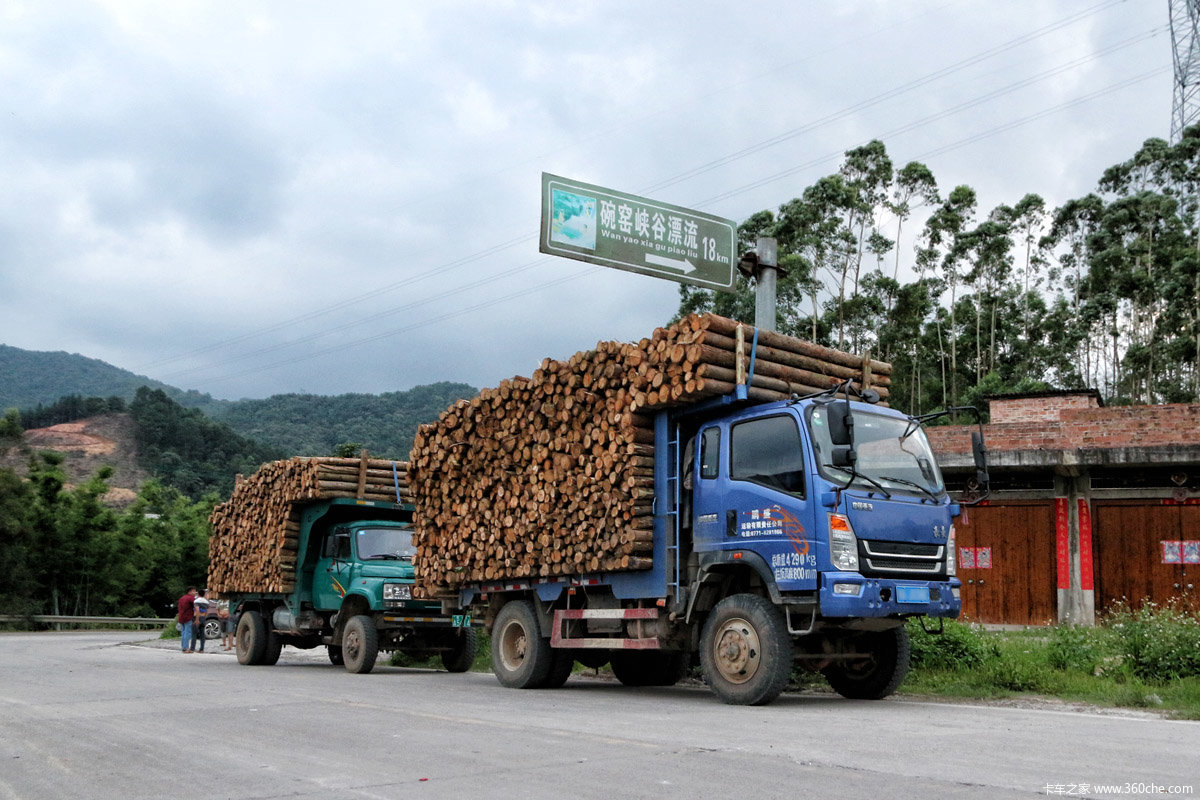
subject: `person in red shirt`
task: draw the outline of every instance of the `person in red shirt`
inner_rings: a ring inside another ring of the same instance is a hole
[[[194,652],[193,636],[194,632],[194,601],[197,591],[195,587],[188,587],[187,592],[177,601],[178,613],[178,620],[181,625],[181,648],[183,653],[190,653]]]

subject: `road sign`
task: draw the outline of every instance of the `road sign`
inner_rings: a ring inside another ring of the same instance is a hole
[[[720,290],[731,290],[734,284],[737,226],[733,221],[691,210],[543,173],[540,251],[596,264]]]

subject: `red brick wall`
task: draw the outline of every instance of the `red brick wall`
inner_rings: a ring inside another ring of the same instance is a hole
[[[1099,404],[1096,395],[1080,393],[1072,394],[1018,398],[997,398],[989,401],[990,417],[993,423],[1005,423],[1026,422],[1059,419],[1064,411],[1075,409],[1097,408]]]
[[[983,427],[986,443],[990,451],[1101,449],[1135,447],[1153,447],[1200,444],[1200,404],[1172,404],[1155,406],[1099,407],[1061,409],[1056,420],[996,422],[993,410],[993,422]],[[970,433],[976,426],[929,427],[927,433],[935,453],[970,453]]]

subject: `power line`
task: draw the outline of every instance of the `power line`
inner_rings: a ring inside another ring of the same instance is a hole
[[[827,116],[640,189],[637,193],[648,194],[679,183],[774,146],[888,100],[897,97],[1068,26],[1120,3],[1125,0],[1107,0],[1015,38]],[[333,304],[233,337],[135,367],[139,371],[209,353],[339,311],[403,288],[410,288],[451,268],[473,262],[536,238],[537,233],[530,233],[490,247],[430,270],[420,276],[406,278]],[[276,345],[237,357],[242,360],[260,353],[275,351],[286,345]],[[769,74],[813,58],[812,54],[806,57],[761,74]],[[169,377],[192,373],[190,368],[165,374]],[[336,331],[362,323],[355,322],[332,329]],[[720,197],[732,196],[741,190],[735,190]],[[316,334],[301,341],[320,337]],[[823,163],[825,158],[809,164]]]

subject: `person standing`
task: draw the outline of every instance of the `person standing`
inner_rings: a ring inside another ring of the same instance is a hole
[[[181,648],[184,653],[194,653],[193,645],[194,621],[194,601],[197,591],[195,587],[188,587],[187,591],[177,602],[178,614],[177,618],[181,625]]]
[[[229,600],[218,601],[218,616],[220,621],[222,634],[222,645],[224,650],[230,650],[234,649],[234,634],[233,619],[229,609]]]
[[[210,602],[205,596],[205,590],[201,589],[197,591],[193,600],[194,620],[194,638],[195,642],[194,651],[203,654],[206,641],[206,629],[208,607]]]

